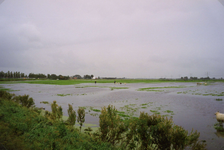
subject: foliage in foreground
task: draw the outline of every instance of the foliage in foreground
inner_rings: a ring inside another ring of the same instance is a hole
[[[103,142],[98,142],[92,137],[86,134],[80,133],[78,129],[72,127],[75,117],[71,117],[66,123],[59,119],[60,113],[60,110],[56,103],[52,107],[56,107],[55,112],[59,111],[56,115],[53,112],[49,113],[47,117],[40,115],[40,110],[34,107],[28,108],[18,103],[13,100],[14,95],[4,91],[0,91],[0,144],[8,150],[13,149],[24,150],[29,149],[27,150],[33,149],[40,150],[44,149],[48,150],[53,149],[87,149],[97,150],[104,149],[115,149],[109,143]],[[70,114],[74,116],[74,111],[70,108],[69,112],[71,112]]]
[[[193,132],[193,129],[190,134],[180,126],[174,125],[172,120],[163,117],[159,115],[148,115],[147,113],[141,112],[139,118],[132,118],[128,120],[122,120],[118,114],[117,116],[117,111],[114,106],[109,105],[107,108],[103,107],[101,112],[100,119],[100,128],[99,139],[105,142],[109,142],[114,145],[119,145],[123,149],[171,149],[182,150],[188,148],[186,147],[191,147],[191,149],[198,150],[205,149],[205,143],[199,141],[198,139],[200,135],[197,131]]]
[[[85,134],[82,133],[77,129],[73,127],[76,120],[76,113],[70,104],[68,109],[69,119],[65,122],[61,120],[62,112],[62,108],[54,101],[51,107],[53,112],[46,112],[44,117],[40,115],[40,110],[34,107],[34,103],[31,103],[32,99],[28,95],[20,96],[16,96],[5,91],[0,91],[0,143],[8,149],[98,149],[137,149],[141,150],[150,149],[155,149],[180,150],[188,148],[199,150],[205,149],[206,145],[198,140],[200,133],[192,131],[190,134],[180,126],[174,125],[172,120],[158,115],[153,115],[151,116],[146,113],[142,112],[138,118],[133,118],[122,120],[113,106],[103,107],[101,111],[100,120],[100,127],[98,132]],[[79,107],[77,119],[79,121],[81,130],[82,123],[85,121],[85,111]],[[87,131],[91,131],[90,127]]]

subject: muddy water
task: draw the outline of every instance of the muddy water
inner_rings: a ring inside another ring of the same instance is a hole
[[[50,111],[50,104],[44,104],[39,102],[43,101],[47,101],[51,104],[55,99],[59,105],[62,106],[64,115],[67,115],[68,104],[72,104],[74,109],[77,110],[79,106],[86,107],[86,123],[99,124],[99,113],[93,111],[90,107],[100,110],[103,106],[107,106],[110,104],[114,105],[119,111],[125,111],[127,115],[138,116],[141,111],[143,111],[152,114],[156,112],[173,118],[174,123],[183,127],[190,132],[192,129],[199,131],[201,140],[206,140],[208,150],[209,149],[224,149],[224,135],[216,131],[212,126],[217,122],[214,114],[217,110],[224,113],[224,95],[219,93],[224,92],[224,83],[213,83],[205,86],[203,85],[197,86],[196,83],[165,83],[151,84],[139,83],[122,85],[118,84],[95,84],[64,85],[17,84],[6,85],[1,85],[5,87],[14,90],[19,90],[11,92],[20,95],[27,94],[34,98],[36,107],[43,107]],[[180,88],[167,88],[153,89],[157,91],[138,91],[139,88],[156,87],[171,87],[169,86],[182,87]],[[109,87],[128,87],[128,89],[112,89]],[[58,96],[58,94],[63,94],[67,96]],[[216,99],[223,99],[223,101],[216,101]]]

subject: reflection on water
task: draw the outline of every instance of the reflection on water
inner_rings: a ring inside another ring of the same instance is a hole
[[[190,132],[192,129],[200,131],[200,139],[206,141],[208,149],[224,149],[223,133],[215,130],[214,125],[217,122],[214,113],[217,111],[224,113],[224,95],[220,94],[224,92],[224,83],[216,83],[205,85],[198,85],[195,83],[165,83],[151,84],[139,83],[122,85],[118,85],[108,83],[102,84],[89,84],[70,85],[46,85],[24,84],[1,85],[6,88],[10,88],[13,90],[20,90],[12,92],[19,95],[28,94],[34,99],[37,107],[43,107],[47,110],[51,111],[50,104],[39,103],[45,101],[52,103],[55,99],[58,104],[62,106],[64,115],[67,115],[68,104],[72,104],[73,108],[78,111],[78,107],[86,107],[86,122],[89,123],[99,124],[99,112],[96,110],[101,110],[102,107],[111,104],[115,106],[121,113],[125,112],[126,115],[132,116],[138,116],[141,111],[151,114],[155,113],[173,118],[174,123],[183,127]],[[138,91],[139,88],[147,88],[149,87],[161,87],[157,90],[156,88],[150,91]],[[129,89],[118,89],[114,88],[113,91],[110,87],[126,87]],[[164,87],[170,87],[172,86],[175,88],[161,88]],[[89,114],[94,114],[97,116],[92,116]]]

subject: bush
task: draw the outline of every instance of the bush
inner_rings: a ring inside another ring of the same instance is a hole
[[[77,121],[79,122],[80,126],[80,131],[81,133],[81,128],[83,124],[85,121],[85,109],[84,109],[80,107],[79,106],[78,112]]]
[[[172,119],[168,119],[163,117],[159,115],[148,115],[147,113],[141,112],[139,118],[132,118],[128,120],[121,120],[117,114],[116,115],[117,110],[113,106],[109,105],[107,108],[105,107],[102,108],[100,118],[100,136],[102,141],[109,142],[114,145],[120,146],[125,149],[175,149],[182,150],[188,147],[199,150],[204,149],[206,145],[204,143],[197,141],[200,135],[197,131],[193,132],[193,130],[188,136],[188,131],[184,130],[181,126],[174,125]]]

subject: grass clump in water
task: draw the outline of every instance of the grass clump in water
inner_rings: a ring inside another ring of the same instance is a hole
[[[173,113],[173,111],[169,110],[167,110],[163,112],[167,113]]]
[[[186,88],[186,86],[168,86],[166,87],[153,87],[143,88],[139,88],[138,91],[156,91],[161,92],[165,90],[154,90],[156,89],[160,89],[173,88]]]
[[[57,96],[61,96],[62,97],[67,96],[72,94],[57,94]]]
[[[128,87],[110,87],[111,90],[118,89],[128,89]]]
[[[222,99],[216,99],[216,101],[222,101]]]
[[[47,101],[43,101],[39,103],[49,104],[49,102]]]

